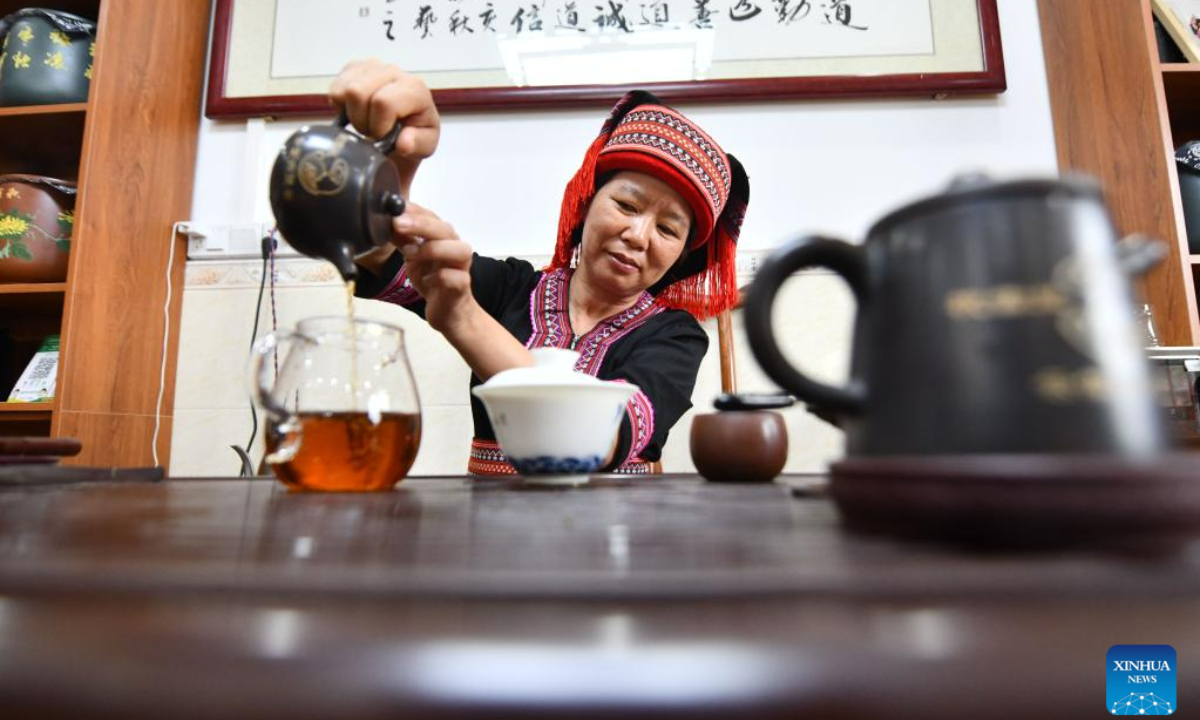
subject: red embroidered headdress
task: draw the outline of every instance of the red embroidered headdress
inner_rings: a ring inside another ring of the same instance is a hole
[[[702,320],[735,306],[737,299],[735,258],[736,246],[749,198],[748,179],[738,159],[724,152],[702,129],[648,92],[634,91],[622,97],[587,152],[583,163],[565,189],[559,223],[556,250],[550,269],[569,266],[579,238],[578,233],[596,191],[598,179],[620,170],[640,171],[668,183],[688,204],[695,219],[688,254],[651,291],[663,305],[688,311]]]

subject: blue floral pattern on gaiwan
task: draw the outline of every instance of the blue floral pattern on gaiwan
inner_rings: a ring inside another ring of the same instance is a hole
[[[523,475],[560,474],[591,473],[599,469],[604,462],[600,456],[570,457],[539,456],[525,459],[508,458],[518,472]]]

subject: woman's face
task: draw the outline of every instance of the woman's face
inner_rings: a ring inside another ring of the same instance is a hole
[[[620,171],[597,191],[585,217],[579,268],[586,278],[611,293],[623,296],[639,294],[660,280],[682,254],[692,225],[690,209],[684,200],[664,182],[646,174],[632,171]]]

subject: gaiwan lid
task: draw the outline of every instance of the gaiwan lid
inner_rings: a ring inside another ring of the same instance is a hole
[[[579,358],[579,353],[571,350],[555,348],[538,348],[530,351],[534,361],[534,366],[514,368],[499,372],[476,389],[486,389],[542,387],[595,387],[609,384],[592,376],[575,370],[575,365]]]

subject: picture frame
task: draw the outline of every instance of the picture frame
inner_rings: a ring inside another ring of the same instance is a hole
[[[419,0],[415,3],[378,0],[326,3],[321,0],[216,0],[206,113],[212,119],[330,115],[326,90],[342,65],[352,58],[375,56],[398,64],[426,80],[442,110],[483,110],[604,106],[632,88],[649,90],[668,102],[739,102],[805,98],[925,96],[938,99],[956,95],[1001,93],[1007,88],[996,0],[592,0]],[[473,35],[454,32],[453,23],[471,3],[486,10],[464,17]],[[425,10],[442,24],[425,24],[425,37],[411,14]],[[581,31],[569,34],[571,14],[564,9],[575,8]],[[674,20],[656,25],[647,22],[667,16],[675,6]],[[539,33],[522,33],[537,15]],[[700,27],[703,8],[710,9],[709,27]],[[492,15],[491,35],[485,31],[486,12]],[[588,22],[578,9],[598,13]]]
[[[1152,0],[1153,13],[1189,62],[1200,62],[1200,0]]]

